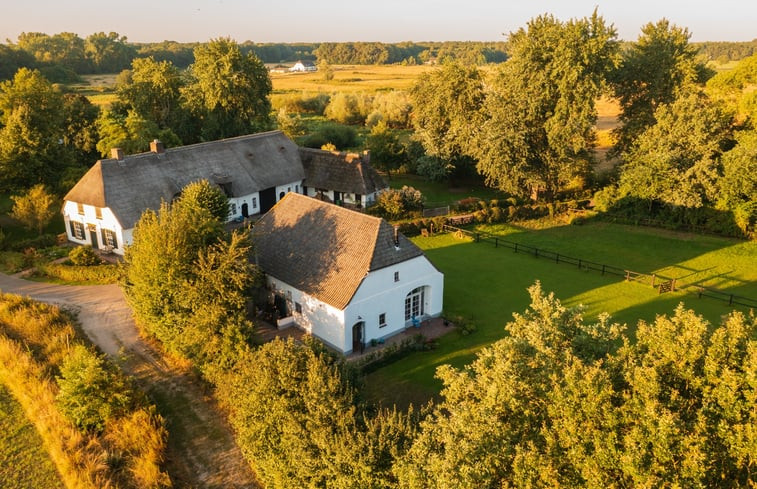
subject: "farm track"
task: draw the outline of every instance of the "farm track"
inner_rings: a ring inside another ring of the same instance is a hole
[[[166,467],[176,488],[218,489],[223,488],[239,489],[260,487],[234,440],[232,430],[204,385],[191,373],[166,363],[156,348],[141,339],[122,291],[117,285],[83,286],[69,286],[32,282],[0,274],[0,291],[23,295],[43,302],[58,305],[78,313],[79,323],[89,339],[120,364],[125,373],[133,376],[155,401],[167,422],[169,437]]]

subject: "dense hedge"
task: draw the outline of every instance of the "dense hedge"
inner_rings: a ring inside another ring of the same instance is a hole
[[[38,273],[50,277],[54,277],[66,282],[86,282],[92,284],[109,284],[118,283],[122,273],[122,268],[117,265],[110,264],[87,266],[79,266],[63,263],[50,263],[37,266]]]

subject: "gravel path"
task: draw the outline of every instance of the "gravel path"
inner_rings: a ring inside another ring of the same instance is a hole
[[[0,291],[28,296],[39,301],[58,305],[77,312],[80,324],[86,335],[106,353],[116,359],[127,373],[137,378],[141,385],[157,402],[169,428],[169,435],[167,468],[176,488],[230,489],[259,487],[252,472],[234,441],[232,431],[202,383],[198,382],[193,374],[166,364],[152,346],[141,339],[122,291],[117,285],[70,286],[33,282],[0,273]]]

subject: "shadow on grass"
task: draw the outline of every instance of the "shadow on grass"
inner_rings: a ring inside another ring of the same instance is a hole
[[[512,320],[512,313],[525,311],[531,301],[525,289],[539,279],[544,290],[553,292],[568,307],[583,305],[586,321],[593,321],[602,312],[610,312],[613,321],[628,324],[627,334],[634,338],[637,320],[653,321],[657,314],[670,314],[681,301],[713,323],[733,308],[726,303],[681,292],[660,295],[650,284],[627,282],[623,278],[580,269],[573,265],[538,258],[484,242],[476,243],[447,234],[413,240],[423,249],[430,260],[445,274],[445,316],[462,315],[478,327],[478,331],[466,337],[454,332],[441,338],[437,350],[410,355],[367,376],[367,396],[372,400],[397,403],[401,407],[431,398],[442,386],[433,374],[439,365],[446,364],[461,367],[469,363],[479,349],[503,337],[505,324]],[[564,226],[535,231],[502,225],[485,227],[487,231],[500,235],[506,235],[506,239],[575,257],[646,273],[664,270],[696,281],[715,282],[733,293],[757,298],[757,244],[732,239],[686,234],[598,222],[580,226]]]

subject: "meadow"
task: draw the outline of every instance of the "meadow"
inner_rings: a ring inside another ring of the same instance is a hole
[[[455,330],[440,338],[437,349],[415,353],[366,376],[365,382],[367,398],[388,405],[422,404],[437,394],[442,385],[434,378],[435,368],[444,363],[460,367],[470,362],[479,349],[503,337],[505,324],[512,319],[512,313],[522,313],[531,302],[526,289],[538,279],[545,291],[553,291],[566,307],[583,306],[586,320],[593,321],[603,312],[610,313],[612,321],[627,325],[627,336],[634,338],[637,320],[651,321],[659,314],[670,314],[681,301],[714,324],[732,309],[727,303],[694,295],[681,291],[661,295],[649,285],[589,271],[520,253],[484,242],[476,243],[468,238],[458,239],[452,233],[428,237],[420,237],[412,239],[445,275],[444,313],[447,318],[461,316],[475,325],[478,331],[466,336]],[[555,226],[544,229],[531,229],[510,225],[482,226],[479,230],[494,233],[509,240],[579,258],[647,273],[655,273],[716,287],[737,294],[757,299],[757,243],[714,237],[677,233],[654,229],[597,222],[578,226]]]
[[[0,386],[0,488],[6,489],[17,488],[51,489],[64,487],[36,429],[26,418],[22,408],[4,387]]]

